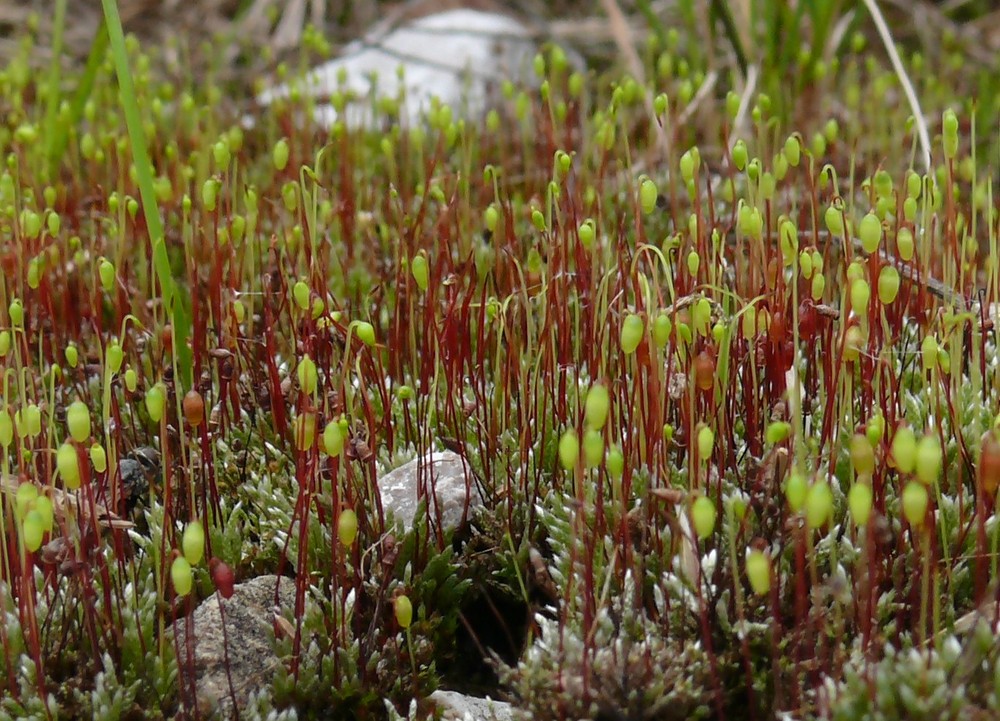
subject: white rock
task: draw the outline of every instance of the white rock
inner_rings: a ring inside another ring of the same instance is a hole
[[[438,708],[442,713],[442,718],[448,721],[510,721],[514,718],[513,707],[509,703],[469,696],[451,691],[437,690],[428,697]]]
[[[412,125],[419,123],[422,112],[430,107],[432,97],[436,96],[459,116],[467,117],[482,113],[503,79],[520,79],[526,77],[537,47],[528,28],[510,16],[468,9],[456,9],[429,15],[402,25],[384,34],[371,33],[347,46],[341,56],[316,68],[305,77],[291,83],[307,95],[325,99],[341,87],[356,94],[358,101],[349,107],[345,120],[354,126],[370,119],[371,95],[394,98],[406,92],[400,116]],[[267,90],[258,96],[258,103],[268,104],[289,94],[290,84],[284,84]],[[337,118],[336,111],[327,103],[317,108],[317,121],[329,127]],[[340,75],[344,77],[344,86],[338,84]]]
[[[273,652],[271,643],[272,627],[276,610],[285,611],[295,606],[295,581],[270,575],[258,577],[234,586],[232,598],[223,599],[217,594],[208,598],[194,611],[190,620],[178,620],[174,627],[183,658],[181,673],[192,676],[196,686],[198,707],[203,719],[213,713],[226,720],[237,716],[237,709],[245,709],[249,693],[266,687],[281,662]],[[192,669],[186,665],[188,622],[192,633]],[[276,585],[279,599],[278,608],[274,606]]]
[[[435,452],[414,460],[382,476],[378,481],[383,511],[406,529],[412,528],[416,515],[421,490],[428,495],[427,509],[432,527],[436,527],[439,515],[444,530],[453,530],[461,525],[470,516],[466,512],[467,504],[469,512],[482,505],[482,499],[470,469],[461,456],[451,451]]]

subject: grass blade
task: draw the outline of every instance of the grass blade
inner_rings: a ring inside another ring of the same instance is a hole
[[[161,289],[165,307],[174,329],[175,339],[174,347],[177,351],[182,380],[187,386],[191,385],[191,353],[187,346],[191,322],[172,277],[164,239],[164,233],[153,184],[153,171],[147,148],[147,141],[142,123],[129,63],[121,21],[115,0],[102,0],[107,33],[118,80],[121,102],[129,135],[143,209],[151,242],[154,267]]]
[[[50,173],[54,175],[61,153],[57,154],[58,142],[57,135],[59,131],[58,114],[61,96],[61,60],[67,5],[67,0],[56,0],[53,24],[52,57],[49,72],[46,92],[45,125],[46,149]]]

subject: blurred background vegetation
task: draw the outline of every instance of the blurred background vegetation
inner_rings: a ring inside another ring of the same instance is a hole
[[[780,128],[812,134],[820,121],[832,115],[844,122],[861,98],[845,98],[845,90],[859,87],[841,74],[851,60],[862,60],[860,72],[870,76],[876,65],[890,66],[889,47],[897,51],[922,106],[925,124],[940,116],[939,86],[947,86],[949,96],[967,99],[960,111],[975,118],[983,151],[996,158],[1000,124],[1000,5],[994,0],[612,0],[222,0],[118,0],[123,23],[158,60],[152,72],[176,87],[190,87],[209,78],[226,89],[233,112],[244,112],[256,92],[287,70],[305,70],[338,53],[343,46],[373,27],[372,38],[409,19],[459,6],[512,13],[534,30],[540,43],[551,41],[576,51],[592,69],[592,88],[609,88],[626,73],[642,81],[646,75],[690,77],[691,97],[681,95],[692,142],[718,139],[722,100],[734,93],[743,98],[763,93]],[[51,66],[53,27],[61,0],[0,0],[0,67],[14,58],[22,72]],[[85,63],[100,29],[101,3],[96,0],[64,0],[68,5],[62,48],[63,83],[71,83]],[[684,67],[661,69],[656,48],[680,52]],[[888,32],[880,37],[874,15],[884,19]],[[894,96],[879,99],[894,104],[902,99]]]
[[[711,54],[720,52],[722,61],[788,63],[802,43],[814,48],[836,31],[845,39],[849,28],[869,25],[862,0],[624,0],[400,0],[118,0],[125,31],[134,33],[142,40],[170,48],[167,58],[179,67],[198,69],[221,63],[215,70],[236,80],[254,76],[295,53],[307,25],[322,28],[334,47],[355,37],[379,20],[393,21],[459,6],[508,11],[536,26],[540,37],[559,38],[602,60],[622,37],[608,17],[618,11],[629,22],[629,35],[639,44],[647,32],[675,28]],[[879,7],[888,19],[896,41],[931,54],[959,41],[971,59],[995,66],[1000,52],[1000,5],[994,0],[880,0]],[[0,4],[0,64],[14,55],[28,35],[35,35],[32,63],[47,64],[55,0],[3,0]],[[100,21],[101,5],[95,0],[70,0],[65,41],[66,62],[83,61],[89,50]]]

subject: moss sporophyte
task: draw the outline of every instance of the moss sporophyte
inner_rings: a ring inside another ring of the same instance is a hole
[[[915,4],[883,18],[883,3],[752,3],[746,18],[733,3],[711,3],[710,23],[683,5],[602,3],[599,24],[562,22],[560,42],[544,43],[519,19],[467,7],[400,18],[341,52],[322,31],[304,27],[293,3],[231,4],[239,34],[278,33],[248,50],[224,42],[160,47],[123,33],[116,2],[102,0],[103,25],[76,65],[67,61],[76,0],[57,0],[50,17],[16,18],[20,38],[0,45],[0,629],[0,718],[206,717],[208,700],[245,718],[426,718],[447,689],[502,697],[530,718],[993,718],[999,715],[995,632],[1000,462],[998,311],[997,76],[984,3]],[[491,51],[462,77],[468,102],[429,92],[453,57],[440,48],[490,37]],[[439,58],[362,77],[351,71],[385,50],[390,37]],[[216,676],[203,668],[206,613],[223,636]],[[337,2],[312,8],[330,25],[354,22]],[[257,677],[240,667],[240,644],[254,650]],[[196,4],[211,27],[223,4]],[[499,34],[469,24],[502,22]]]

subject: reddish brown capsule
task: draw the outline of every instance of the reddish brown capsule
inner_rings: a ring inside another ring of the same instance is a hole
[[[185,419],[191,427],[197,427],[203,422],[205,414],[204,400],[198,391],[193,389],[184,396],[182,407]]]
[[[783,311],[778,310],[773,313],[771,317],[771,322],[768,328],[768,337],[775,346],[781,345],[785,339],[786,333],[786,323]]]
[[[715,362],[711,355],[706,351],[702,351],[694,360],[694,374],[696,386],[703,391],[708,391],[712,389],[714,383],[715,373]]]
[[[234,592],[235,575],[231,567],[217,558],[214,557],[210,560],[209,565],[213,583],[223,598],[230,598]]]
[[[995,496],[1000,485],[1000,440],[994,431],[989,431],[982,436],[981,450],[977,472],[978,482],[984,496],[991,498]]]
[[[160,331],[160,343],[165,352],[169,352],[172,348],[173,338],[172,331],[172,327],[170,324],[166,324]]]
[[[781,354],[780,358],[782,363],[781,367],[785,370],[791,367],[794,361],[794,345],[791,339],[787,339],[781,347]]]
[[[773,257],[766,267],[766,282],[768,290],[774,290],[781,273],[782,267],[779,263],[779,259]]]

